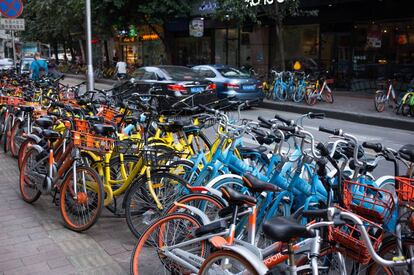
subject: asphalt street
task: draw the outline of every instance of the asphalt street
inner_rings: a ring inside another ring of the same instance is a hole
[[[324,133],[318,131],[319,126],[323,126],[334,129],[339,128],[345,132],[354,135],[361,144],[365,141],[382,143],[386,147],[392,148],[397,150],[405,144],[414,143],[414,129],[412,131],[393,129],[371,125],[363,124],[341,120],[326,118],[322,120],[317,119],[313,120],[305,119],[303,125],[308,130],[314,135],[316,141],[327,142],[330,138],[328,134]],[[258,116],[262,116],[265,118],[272,119],[276,113],[289,119],[297,119],[301,114],[278,111],[258,107],[248,110],[242,111],[242,118],[256,120]],[[378,164],[378,168],[373,172],[376,177],[393,174],[393,169],[392,164],[383,161]],[[66,78],[62,83],[73,85],[80,83],[81,80],[70,78]],[[110,89],[112,85],[97,83],[95,88],[102,89]],[[253,145],[255,144],[253,140],[249,138],[245,138],[245,143],[249,145]],[[231,113],[232,116],[237,117],[237,113]],[[213,133],[209,131],[209,136],[212,137]]]

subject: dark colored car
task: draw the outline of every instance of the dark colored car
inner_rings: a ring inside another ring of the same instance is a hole
[[[257,104],[263,100],[264,96],[261,82],[255,78],[233,67],[225,65],[200,65],[192,68],[195,72],[216,84],[217,88],[217,96],[220,98],[232,97],[240,101],[253,100],[257,100]]]
[[[159,105],[162,108],[167,108],[176,102],[185,98],[191,95],[195,96],[187,102],[191,105],[204,104],[217,100],[216,93],[216,85],[212,82],[201,77],[191,69],[183,66],[161,65],[159,66],[148,66],[139,68],[131,74],[131,78],[126,85],[135,85],[133,92],[146,93],[152,88],[156,88],[157,93],[171,96],[174,98],[167,100],[160,100]],[[124,84],[126,82],[122,82],[117,85]]]

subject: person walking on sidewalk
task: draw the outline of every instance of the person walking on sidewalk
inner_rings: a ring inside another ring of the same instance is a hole
[[[31,74],[31,78],[36,81],[47,75],[48,71],[48,65],[46,61],[46,60],[40,58],[40,53],[38,52],[36,52],[34,56],[34,60],[31,64],[30,68]]]
[[[126,78],[127,70],[127,65],[122,59],[118,61],[116,65],[117,76],[118,80],[124,79]]]

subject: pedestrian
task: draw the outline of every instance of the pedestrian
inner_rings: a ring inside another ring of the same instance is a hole
[[[55,59],[51,59],[48,66],[48,71],[51,76],[55,78],[58,78],[63,74],[59,72],[58,67],[58,66]]]
[[[47,75],[48,71],[48,65],[46,61],[47,60],[41,59],[40,54],[39,52],[36,52],[34,56],[34,61],[32,62],[30,67],[31,77],[34,80],[38,80]]]
[[[117,62],[116,67],[117,76],[118,80],[124,79],[126,78],[127,68],[127,64],[121,59]]]
[[[159,63],[159,65],[166,65],[166,60],[163,55],[162,53],[160,56]]]
[[[245,63],[242,67],[242,71],[243,71],[250,74],[250,70],[253,68],[251,64],[251,58],[252,57],[248,56],[247,55]]]

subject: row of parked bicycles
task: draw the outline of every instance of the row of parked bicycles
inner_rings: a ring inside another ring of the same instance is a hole
[[[329,86],[334,80],[320,74],[308,75],[304,72],[300,71],[279,71],[271,70],[272,79],[269,83],[265,82],[263,86],[263,90],[267,99],[281,101],[291,100],[294,102],[300,102],[304,101],[309,105],[314,105],[318,102],[322,101],[324,102],[333,103],[334,101],[332,90]]]
[[[374,99],[374,105],[377,112],[383,112],[389,106],[399,115],[409,116],[414,117],[414,79],[410,82],[406,91],[401,92],[397,95],[394,85],[395,81],[393,79],[389,79],[382,84],[383,88],[376,91]]]
[[[318,130],[331,135],[323,142],[317,142],[306,126],[306,119],[324,119],[324,113],[307,113],[292,121],[276,114],[274,118],[259,117],[257,121],[242,119],[240,110],[250,104],[222,100],[196,106],[189,104],[191,96],[177,102],[151,88],[145,93],[137,93],[131,86],[115,94],[110,90],[81,91],[81,85],[69,87],[47,78],[40,84],[10,74],[2,76],[0,104],[0,131],[3,150],[18,159],[20,174],[19,183],[22,199],[33,204],[43,195],[51,195],[52,201],[60,210],[63,221],[69,229],[79,232],[87,230],[97,222],[103,209],[108,209],[116,216],[125,218],[129,228],[138,241],[131,255],[131,274],[349,274],[413,274],[414,240],[411,233],[414,228],[414,145],[409,144],[395,150],[377,143],[361,142],[355,136],[340,129],[329,129],[322,126]],[[373,172],[382,160],[394,166],[394,174],[375,178]],[[160,97],[172,102],[169,110],[158,110],[151,102]],[[238,107],[238,113],[226,111]],[[256,144],[247,147],[246,142]]]

